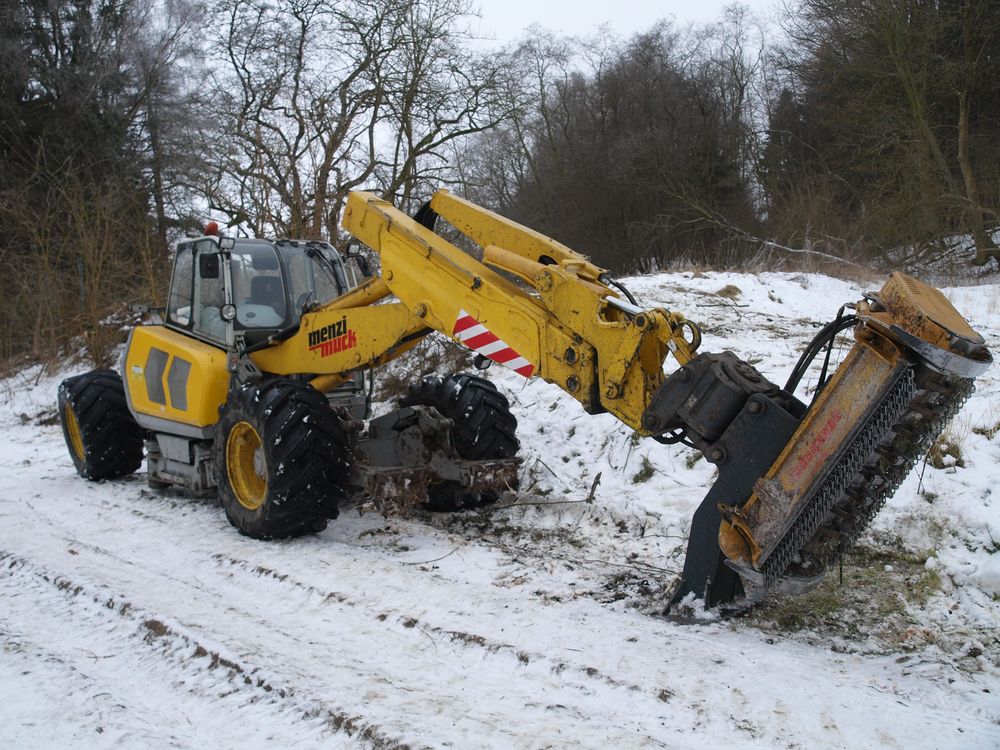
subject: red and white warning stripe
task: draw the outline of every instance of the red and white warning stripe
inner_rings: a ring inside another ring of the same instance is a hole
[[[486,357],[515,371],[525,377],[530,377],[534,370],[535,366],[464,310],[460,310],[453,330],[455,337],[469,348]]]

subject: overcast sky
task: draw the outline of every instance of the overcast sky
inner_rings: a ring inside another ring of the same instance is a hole
[[[688,22],[704,23],[717,20],[725,6],[731,4],[731,0],[561,0],[474,0],[473,5],[480,8],[479,35],[494,39],[501,44],[515,40],[529,26],[535,23],[564,35],[590,35],[603,23],[608,23],[614,32],[626,37],[638,31],[646,30],[658,20],[670,17],[682,25]],[[743,0],[743,4],[762,14],[772,13],[780,0]],[[478,22],[473,21],[473,31]]]

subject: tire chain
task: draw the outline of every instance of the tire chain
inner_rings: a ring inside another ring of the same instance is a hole
[[[815,497],[764,565],[766,586],[770,588],[786,571],[793,576],[813,577],[820,573],[847,551],[866,528],[973,392],[974,384],[971,379],[948,378],[923,368],[909,368],[897,383],[835,469],[822,484]]]

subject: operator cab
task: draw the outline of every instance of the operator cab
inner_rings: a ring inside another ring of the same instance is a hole
[[[252,345],[296,326],[303,313],[321,306],[338,297],[357,284],[353,274],[348,275],[340,255],[328,243],[315,241],[267,240],[207,237],[196,240],[178,243],[167,307],[167,325],[182,330],[217,346],[226,347],[225,305],[231,304],[235,307],[234,331]]]

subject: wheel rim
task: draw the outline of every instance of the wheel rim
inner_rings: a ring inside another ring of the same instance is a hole
[[[67,404],[65,410],[66,424],[67,432],[69,436],[71,448],[76,457],[81,461],[85,460],[85,452],[82,434],[78,419],[71,405]]]
[[[245,508],[252,511],[259,509],[263,505],[267,491],[267,466],[261,439],[255,428],[244,420],[234,425],[228,437],[226,449],[226,464],[229,483],[238,502]]]

